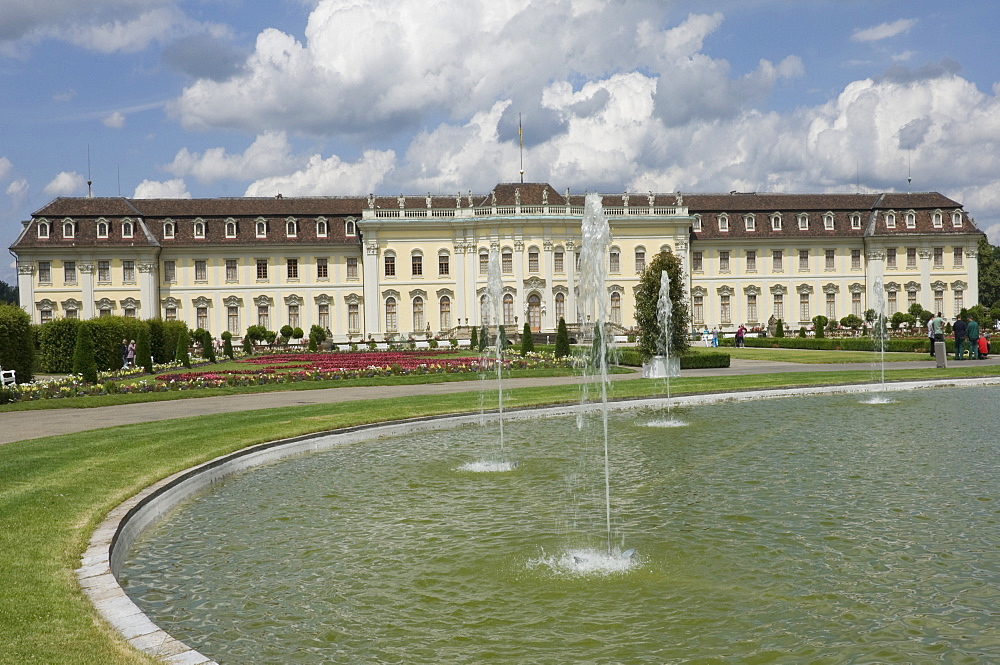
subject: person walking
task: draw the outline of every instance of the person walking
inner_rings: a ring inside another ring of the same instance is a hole
[[[135,340],[131,340],[127,348],[127,367],[134,367],[135,362],[136,348],[136,344]]]
[[[120,351],[122,363],[122,368],[128,367],[128,339],[123,339],[120,347]]]
[[[955,341],[955,349],[956,351],[955,360],[963,360],[965,348],[967,343],[967,325],[961,312],[953,326],[953,330]]]
[[[935,356],[935,345],[934,322],[934,317],[930,317],[927,322],[927,332],[929,339],[929,353],[932,358]]]
[[[966,335],[969,342],[969,358],[972,360],[979,360],[979,344],[980,330],[978,322],[973,318],[971,318],[967,324]]]
[[[736,331],[735,342],[735,346],[739,348],[744,347],[744,340],[747,329],[742,323]]]

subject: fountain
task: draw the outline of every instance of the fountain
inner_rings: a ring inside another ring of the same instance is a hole
[[[994,608],[1000,604],[1000,556],[994,542],[1000,468],[998,386],[910,390],[889,420],[876,410],[856,410],[857,395],[804,396],[773,401],[727,401],[689,408],[685,445],[663,445],[663,432],[642,425],[650,411],[613,411],[616,510],[627,516],[622,529],[643,554],[638,567],[593,573],[576,549],[561,557],[565,565],[548,565],[544,554],[591,542],[604,498],[595,490],[574,520],[566,516],[581,499],[566,492],[566,470],[579,465],[573,414],[529,419],[510,412],[507,433],[527,461],[515,474],[456,474],[456,461],[477,453],[481,444],[467,426],[372,439],[283,460],[215,482],[142,535],[123,563],[120,578],[129,595],[159,626],[219,662],[367,662],[448,663],[593,662],[861,662],[877,656],[880,662],[991,662],[996,651]],[[937,429],[968,432],[960,444],[944,446],[927,432],[929,412]],[[765,431],[749,432],[747,423],[768,423]]]
[[[657,340],[657,352],[643,368],[643,377],[648,378],[656,378],[663,379],[665,383],[667,417],[651,420],[647,424],[652,427],[682,427],[686,423],[672,418],[670,378],[680,376],[680,357],[672,357],[670,353],[670,345],[673,332],[673,307],[669,292],[670,286],[670,278],[668,273],[665,269],[661,274],[657,306],[657,320],[660,330],[660,334]]]
[[[868,397],[862,402],[868,404],[885,404],[896,402],[885,396],[885,354],[888,341],[888,322],[885,312],[884,286],[882,276],[878,274],[874,280],[874,303],[875,318],[872,329],[873,348],[878,353],[878,357],[874,364],[874,371],[882,388],[879,394]]]

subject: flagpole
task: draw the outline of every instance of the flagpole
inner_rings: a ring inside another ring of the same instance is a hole
[[[522,185],[524,182],[523,154],[523,136],[521,120],[521,115],[519,112],[519,143],[520,165],[520,181]]]

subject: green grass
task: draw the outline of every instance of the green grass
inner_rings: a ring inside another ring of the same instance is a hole
[[[727,347],[716,349],[701,347],[691,347],[691,352],[698,353],[720,351],[730,354],[733,359],[760,360],[814,364],[871,363],[879,361],[879,354],[875,352],[857,351],[758,348],[739,348]],[[900,353],[885,353],[885,361],[889,363],[893,362],[931,360],[927,353]]]
[[[478,410],[480,402],[479,392],[366,401],[363,411],[354,403],[304,406],[215,415],[112,428],[0,445],[0,578],[5,584],[0,599],[0,663],[33,663],[87,665],[121,665],[155,662],[132,649],[102,623],[76,584],[74,572],[92,531],[113,507],[150,484],[177,471],[256,443],[352,425],[423,415]],[[680,377],[671,384],[673,395],[870,381],[871,372],[816,372],[723,377]],[[576,385],[506,390],[505,403],[508,408],[575,401],[580,397]],[[888,370],[886,375],[893,380],[1000,375],[1000,367],[970,366],[953,369]],[[636,380],[612,383],[612,398],[660,395],[663,382]]]

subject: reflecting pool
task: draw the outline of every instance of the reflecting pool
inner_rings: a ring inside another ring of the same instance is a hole
[[[563,663],[567,662],[722,663],[1000,662],[996,625],[1000,596],[999,388],[911,390],[891,404],[859,404],[857,395],[810,397],[674,409],[685,428],[647,427],[663,413],[634,411],[612,414],[611,485],[614,538],[620,549],[636,548],[635,565],[624,571],[583,572],[558,563],[578,550],[606,544],[602,447],[597,416],[579,431],[574,417],[507,422],[505,435],[520,466],[503,474],[469,473],[459,467],[483,456],[482,431],[477,426],[376,440],[276,463],[231,478],[181,507],[139,539],[122,568],[122,586],[156,623],[179,639],[222,663]]]

